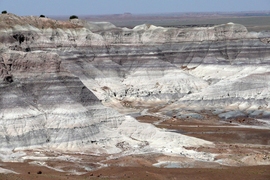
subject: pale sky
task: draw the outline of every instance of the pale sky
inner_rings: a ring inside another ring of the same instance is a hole
[[[121,14],[127,12],[134,14],[147,14],[160,13],[183,12],[225,12],[248,11],[259,11],[270,10],[270,0],[0,0],[0,12],[3,10],[19,15],[38,15],[43,14],[47,16],[52,15],[89,15],[112,14]]]

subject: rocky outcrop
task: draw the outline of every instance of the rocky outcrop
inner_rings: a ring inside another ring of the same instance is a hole
[[[182,146],[197,145],[209,142],[170,132],[165,132],[150,125],[142,125],[132,118],[122,115],[136,112],[149,113],[158,111],[160,115],[174,116],[180,118],[186,118],[185,114],[190,114],[195,118],[203,119],[206,111],[210,115],[218,116],[222,119],[238,117],[248,117],[259,118],[268,117],[270,113],[269,106],[269,45],[267,39],[270,35],[266,33],[251,33],[242,25],[230,23],[212,27],[190,28],[164,28],[146,24],[137,26],[132,29],[124,28],[118,28],[109,23],[91,23],[79,20],[73,20],[66,22],[57,21],[45,18],[29,17],[20,17],[10,14],[1,14],[0,19],[0,47],[1,51],[0,66],[0,133],[0,143],[2,148],[17,149],[44,148],[56,150],[81,151],[99,154],[106,153],[111,154],[123,151],[127,153],[143,151],[148,152],[185,153],[190,157],[207,160],[211,160],[212,156],[183,150]]]
[[[40,52],[33,52],[29,53],[12,51],[2,53],[5,71],[8,75],[12,77],[12,81],[7,82],[3,81],[1,84],[0,107],[1,135],[1,147],[10,149],[21,148],[46,147],[50,149],[57,149],[62,150],[66,148],[70,151],[78,151],[81,147],[85,148],[90,145],[108,140],[108,138],[103,136],[104,130],[118,127],[125,118],[113,110],[103,106],[93,93],[84,86],[78,78],[61,70],[61,61],[56,53]],[[92,152],[98,153],[94,148]]]
[[[59,22],[45,18],[29,17],[19,17],[8,13],[8,15],[0,15],[2,26],[1,30],[0,89],[0,157],[3,161],[14,161],[15,154],[19,151],[41,149],[48,151],[83,153],[99,155],[120,153],[125,154],[145,152],[153,152],[158,153],[165,152],[174,147],[174,153],[185,152],[190,158],[212,160],[212,155],[205,156],[201,153],[191,153],[182,146],[205,144],[211,144],[210,142],[182,135],[164,131],[156,128],[152,125],[145,125],[138,122],[132,117],[121,114],[114,109],[105,106],[100,102],[112,99],[109,94],[118,85],[122,86],[119,80],[124,77],[125,70],[112,68],[110,71],[106,65],[119,66],[114,62],[108,59],[111,49],[111,44],[108,44],[102,35],[90,31],[91,23],[86,27],[82,27],[71,22]],[[113,26],[105,23],[95,23],[95,29],[97,25],[105,32]],[[99,81],[111,81],[116,83],[114,87],[98,85]],[[11,25],[7,22],[9,18],[15,20]],[[104,77],[106,73],[113,76]],[[107,95],[108,99],[100,98]],[[125,148],[121,145],[125,143]]]
[[[249,33],[244,26],[232,23],[212,27],[180,28],[166,28],[143,24],[132,29],[118,28],[108,23],[91,23],[76,19],[66,22],[57,21],[45,18],[29,17],[18,17],[11,14],[7,15],[1,15],[2,23],[2,47],[20,51],[34,51],[41,50],[58,54],[62,60],[62,67],[81,79],[84,84],[104,102],[118,102],[133,107],[158,101],[165,102],[193,102],[207,108],[209,103],[219,107],[217,101],[222,102],[219,108],[224,108],[225,104],[230,104],[233,99],[240,103],[246,103],[247,98],[253,102],[261,99],[255,95],[259,93],[261,98],[268,97],[264,92],[268,86],[265,82],[261,85],[252,83],[246,86],[251,86],[243,93],[240,83],[250,78],[259,83],[261,77],[267,77],[268,69],[269,47],[266,40],[268,33]],[[8,58],[1,62],[1,78],[9,81],[12,75],[8,70]],[[267,98],[262,106],[268,111]],[[8,23],[8,18],[13,19],[12,23]],[[257,89],[254,95],[253,89]],[[213,91],[214,95],[208,94]]]

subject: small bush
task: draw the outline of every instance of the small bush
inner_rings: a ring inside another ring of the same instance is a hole
[[[3,13],[1,14],[7,14],[7,11],[5,10],[1,12]]]
[[[45,15],[41,15],[38,17],[42,18],[45,18]]]
[[[69,19],[71,20],[72,19],[78,19],[78,16],[74,15],[73,15],[72,16],[71,15]]]

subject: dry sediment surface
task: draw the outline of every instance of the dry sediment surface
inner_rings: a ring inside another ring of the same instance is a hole
[[[131,178],[179,178],[181,174],[175,172],[191,172],[186,177],[199,177],[193,171],[206,178],[225,174],[234,170],[226,166],[240,166],[235,176],[240,177],[246,169],[251,169],[250,177],[268,178],[269,160],[269,124],[270,108],[269,99],[270,73],[269,68],[270,48],[269,44],[270,34],[266,32],[249,32],[243,25],[230,23],[208,27],[169,28],[159,27],[147,24],[137,26],[132,29],[117,27],[110,23],[99,23],[80,20],[57,21],[46,18],[30,17],[21,17],[11,14],[1,14],[0,19],[0,54],[0,149],[1,171],[6,172],[10,170],[22,174],[21,178],[72,178],[77,175],[82,178],[96,178],[100,177]],[[14,174],[1,175],[5,178],[20,177]],[[136,170],[140,172],[137,177],[129,173]],[[208,167],[217,169],[179,169]],[[37,174],[39,167],[43,173]],[[118,174],[121,169],[126,173]],[[34,166],[37,170],[30,171]]]
[[[58,172],[42,167],[36,166],[32,166],[26,163],[12,163],[9,167],[15,170],[21,174],[0,174],[0,178],[4,180],[15,180],[13,179],[24,180],[34,179],[43,180],[64,180],[68,179],[72,180],[81,179],[116,179],[123,180],[130,179],[134,180],[145,179],[161,180],[166,179],[178,179],[182,180],[203,179],[219,179],[223,180],[238,179],[245,179],[249,180],[254,179],[265,180],[269,179],[270,175],[269,170],[270,170],[269,166],[259,166],[237,167],[221,167],[217,169],[209,168],[167,168],[145,167],[117,167],[113,166],[90,172],[87,174],[79,176],[77,175],[71,175],[64,173]]]

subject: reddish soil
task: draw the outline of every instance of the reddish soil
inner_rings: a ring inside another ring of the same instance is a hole
[[[210,118],[206,120],[194,120],[190,119],[182,120],[174,118],[161,121],[161,118],[149,116],[142,116],[137,118],[139,121],[148,123],[161,122],[156,126],[181,133],[186,135],[200,138],[214,142],[216,146],[184,147],[187,149],[201,152],[216,153],[221,155],[216,156],[216,160],[229,159],[228,162],[237,167],[231,167],[201,162],[194,168],[161,168],[153,167],[152,164],[156,163],[158,159],[169,160],[172,158],[161,154],[134,155],[117,158],[109,160],[105,160],[106,157],[95,157],[79,155],[83,162],[73,162],[55,161],[45,162],[51,167],[64,166],[64,170],[72,172],[72,170],[79,172],[86,172],[81,165],[88,165],[92,167],[102,160],[109,166],[80,175],[75,175],[71,173],[63,172],[58,172],[43,166],[32,165],[27,162],[23,163],[0,163],[0,167],[17,172],[21,174],[0,174],[0,180],[30,180],[34,179],[41,180],[62,180],[67,179],[71,180],[90,179],[118,179],[116,180],[128,179],[139,180],[144,179],[148,180],[155,179],[161,180],[166,179],[176,180],[203,179],[207,180],[214,179],[224,180],[239,179],[252,180],[250,179],[262,180],[266,180],[270,179],[270,165],[259,166],[255,163],[270,161],[270,139],[270,131],[265,129],[244,128],[234,123],[240,124],[244,122],[235,119],[232,123],[219,121],[215,118]],[[242,158],[252,166],[243,166]],[[250,122],[254,122],[251,120],[244,120]]]
[[[54,171],[47,168],[34,166],[24,163],[13,163],[8,165],[21,174],[17,175],[13,174],[0,174],[0,179],[3,180],[62,180],[70,179],[68,180],[94,179],[115,179],[120,180],[124,179],[139,180],[157,180],[155,179],[162,180],[166,179],[175,180],[189,180],[200,179],[204,180],[217,179],[222,180],[243,179],[247,180],[251,179],[262,180],[266,180],[270,179],[270,166],[263,166],[241,167],[225,167],[217,169],[209,168],[195,168],[173,169],[149,167],[108,167],[79,176],[75,175],[71,175]],[[38,174],[39,171],[42,174]]]
[[[159,123],[156,127],[162,128],[169,129],[173,131],[178,132],[182,134],[199,138],[207,140],[212,142],[219,143],[234,143],[253,144],[266,145],[270,145],[270,129],[259,129],[242,127],[231,123],[236,123],[246,125],[259,125],[254,119],[252,123],[252,121],[248,119],[244,121],[242,120],[231,120],[228,122],[217,121],[216,119],[200,120],[190,119],[186,120],[182,120],[174,118],[171,118]],[[158,122],[161,118],[149,116],[143,116],[137,118],[140,122],[153,123]]]

